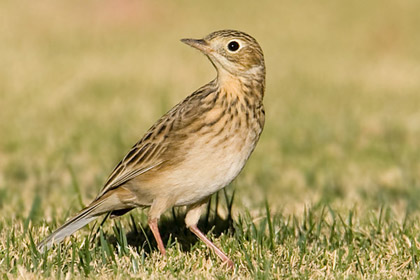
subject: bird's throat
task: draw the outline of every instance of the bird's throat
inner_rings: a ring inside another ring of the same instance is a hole
[[[251,99],[260,100],[262,101],[264,95],[265,85],[265,74],[260,75],[240,76],[235,76],[229,73],[224,72],[218,75],[217,82],[221,92],[225,93],[227,98],[241,98],[245,96]]]

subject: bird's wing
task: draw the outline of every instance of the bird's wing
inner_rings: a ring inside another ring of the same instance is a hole
[[[96,199],[99,198],[109,191],[116,188],[130,180],[155,168],[163,164],[165,160],[163,159],[162,155],[167,149],[169,145],[168,141],[162,141],[163,138],[161,134],[166,133],[161,128],[167,127],[167,122],[171,120],[165,115],[151,128],[139,142],[135,144],[127,154],[114,169],[108,178],[103,188]]]
[[[160,159],[159,154],[163,151],[162,147],[156,145],[152,145],[144,144],[139,147],[135,146],[129,152],[120,163],[116,166],[111,174],[108,178],[102,190],[97,197],[98,198],[102,196],[107,192],[114,189],[132,179],[148,171],[161,165],[164,161]]]
[[[215,91],[216,84],[215,80],[196,91],[174,107],[157,121],[148,131],[142,139],[132,147],[132,148],[118,165],[116,166],[96,199],[100,198],[107,192],[114,189],[130,180],[155,168],[163,165],[168,161],[168,157],[163,155],[165,151],[174,150],[176,145],[172,145],[172,138],[178,138],[178,143],[181,135],[185,135],[183,130],[191,125],[191,123],[200,118],[200,111],[196,109],[201,107],[202,97],[207,95]]]

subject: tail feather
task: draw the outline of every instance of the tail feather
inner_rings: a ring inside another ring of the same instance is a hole
[[[59,243],[65,238],[95,219],[104,212],[98,211],[103,201],[98,201],[98,202],[90,205],[81,211],[76,215],[69,220],[41,242],[39,243],[37,247],[39,251],[43,251],[45,248],[48,249],[55,243]]]

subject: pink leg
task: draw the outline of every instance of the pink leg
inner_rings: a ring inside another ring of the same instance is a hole
[[[223,262],[227,264],[230,268],[234,268],[234,263],[213,243],[198,229],[197,225],[193,225],[189,227],[190,230],[205,243],[208,247],[212,248],[217,255],[221,258]]]
[[[157,219],[151,219],[153,220],[149,220],[148,224],[156,240],[158,247],[158,248],[162,255],[166,256],[166,251],[162,240],[160,234],[157,222]]]

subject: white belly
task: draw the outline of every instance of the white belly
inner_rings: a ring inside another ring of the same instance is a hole
[[[222,145],[215,146],[219,138],[213,139],[206,144],[207,138],[198,140],[189,152],[187,158],[170,176],[173,180],[168,181],[177,182],[177,184],[171,186],[173,193],[177,198],[175,204],[176,206],[187,205],[197,202],[209,196],[229,184],[241,171],[254,148],[258,137],[255,133],[249,131],[248,135],[235,135],[226,140]],[[180,184],[179,178],[183,178]]]

